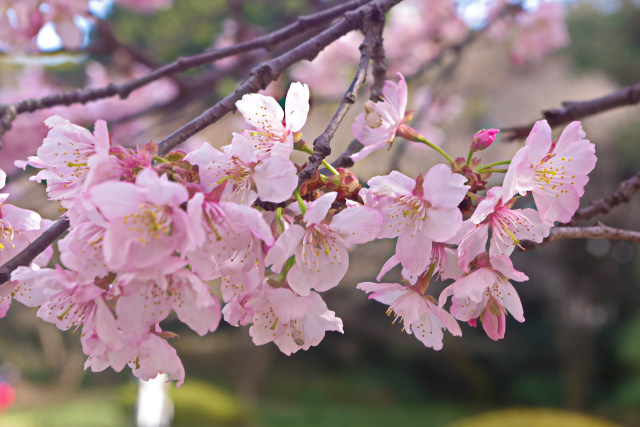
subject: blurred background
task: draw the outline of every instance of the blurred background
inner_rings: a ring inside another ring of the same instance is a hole
[[[522,325],[509,318],[505,340],[491,342],[482,331],[462,324],[463,338],[447,336],[441,352],[426,348],[385,315],[385,308],[354,288],[359,281],[372,281],[395,247],[392,241],[364,245],[352,251],[350,271],[340,286],[322,296],[344,322],[344,335],[330,333],[318,347],[286,357],[272,344],[255,348],[245,328],[233,328],[223,322],[217,332],[201,338],[176,321],[162,324],[181,335],[172,342],[186,367],[187,379],[181,389],[170,386],[177,426],[359,426],[640,425],[640,248],[632,243],[602,240],[557,241],[513,256],[514,265],[531,279],[518,285],[527,320]],[[528,124],[540,118],[543,109],[560,107],[562,101],[592,100],[640,80],[640,1],[585,1],[567,2],[567,25],[571,44],[540,59],[514,65],[508,40],[488,29],[464,51],[422,74],[410,67],[410,107],[418,110],[417,128],[454,155],[466,155],[470,138],[478,129]],[[278,28],[298,16],[336,2],[292,0],[274,2],[175,0],[173,8],[148,14],[112,7],[107,0],[94,8],[109,17],[110,29],[87,25],[86,46],[73,53],[57,53],[54,34],[38,39],[45,54],[0,56],[0,102],[9,102],[68,87],[78,87],[131,77],[149,67],[214,46],[221,46]],[[35,310],[15,304],[0,324],[0,379],[13,389],[0,392],[0,426],[132,426],[137,384],[129,371],[86,373],[78,333],[63,332],[35,317]],[[178,80],[159,81],[157,87],[129,101],[112,100],[94,104],[89,111],[82,107],[54,110],[90,127],[95,118],[107,118],[116,141],[134,145],[160,139],[232,90],[263,53],[255,53],[187,73]],[[637,173],[640,156],[638,108],[633,105],[583,120],[588,137],[596,145],[598,160],[581,204],[608,195],[620,181]],[[309,143],[324,130],[357,65],[359,40],[341,39],[337,50],[323,52],[324,68],[339,73],[331,79],[337,90],[309,72],[315,65],[299,64],[265,92],[282,99],[291,81],[310,79],[312,112],[303,133]],[[363,183],[371,176],[397,169],[413,176],[439,161],[429,149],[396,143],[390,151],[377,152],[353,169]],[[39,210],[46,218],[58,217],[58,206],[45,201],[44,190],[21,172],[12,170],[8,189],[13,205]],[[205,140],[221,147],[244,125],[241,116],[231,114],[190,140],[186,147],[195,148]],[[602,220],[608,225],[638,230],[639,199],[616,209]],[[488,20],[482,1],[458,2],[459,17],[479,31]],[[362,109],[360,101],[351,111],[334,140],[333,160],[352,139],[350,123]],[[508,159],[522,144],[501,139],[481,157],[489,161]],[[13,128],[18,141],[34,140],[31,155],[43,137],[28,121]],[[27,143],[15,144],[8,140],[0,154],[4,169]],[[138,51],[111,49],[104,42],[107,30]],[[401,69],[390,59],[391,71]],[[233,73],[219,73],[231,66]]]

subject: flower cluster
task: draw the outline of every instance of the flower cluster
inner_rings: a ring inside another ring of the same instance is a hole
[[[371,298],[389,306],[388,315],[392,312],[404,321],[404,332],[412,333],[427,346],[437,349],[442,347],[442,330],[446,329],[454,335],[462,334],[456,320],[468,322],[475,327],[478,317],[487,335],[494,340],[504,338],[506,313],[510,313],[517,321],[524,321],[522,306],[516,291],[508,280],[523,281],[528,277],[515,269],[509,257],[522,239],[540,243],[547,236],[555,222],[568,223],[577,209],[591,170],[596,166],[595,146],[587,140],[579,122],[573,122],[565,128],[558,140],[553,141],[550,125],[544,120],[536,123],[523,148],[518,151],[511,160],[483,166],[472,154],[493,145],[498,129],[481,130],[473,136],[467,158],[460,157],[455,160],[441,149],[410,129],[401,118],[405,113],[408,93],[402,75],[399,85],[386,83],[381,102],[365,106],[365,112],[356,118],[352,131],[367,153],[391,144],[398,132],[411,141],[427,144],[441,153],[450,162],[437,165],[415,180],[396,171],[368,180],[368,188],[360,192],[366,205],[383,213],[384,223],[379,238],[397,238],[396,252],[381,270],[378,281],[392,268],[398,264],[402,266],[403,283],[359,283],[358,288],[370,294]],[[436,275],[442,280],[453,279],[452,283],[442,291],[437,302],[427,291],[432,280]],[[503,185],[486,189],[486,177],[492,173],[505,173]],[[514,208],[517,200],[532,194],[536,208]],[[491,168],[502,164],[510,164],[507,170]],[[452,301],[448,312],[443,309],[450,297]],[[351,157],[355,162],[364,156],[357,154]],[[385,118],[378,121],[370,120],[373,115]]]
[[[435,350],[443,346],[443,330],[461,336],[460,320],[474,324],[478,318],[491,339],[504,337],[506,312],[523,322],[523,308],[510,280],[523,281],[528,277],[514,269],[509,256],[522,239],[541,242],[555,221],[567,222],[575,212],[590,170],[595,166],[594,149],[577,122],[570,124],[555,143],[547,122],[537,122],[525,146],[512,159],[502,186],[486,189],[486,175],[499,171],[471,156],[492,144],[498,130],[481,131],[473,137],[468,160],[452,158],[408,126],[406,85],[401,75],[400,83],[386,82],[380,103],[369,102],[352,128],[368,152],[389,145],[397,135],[432,146],[448,160],[413,178],[396,171],[371,178],[364,190],[351,172],[324,164],[333,176],[316,175],[299,186],[297,171],[302,167],[289,160],[293,150],[310,151],[301,135],[309,109],[309,90],[305,84],[292,83],[283,108],[274,98],[248,93],[236,105],[249,127],[232,135],[230,144],[218,149],[207,143],[189,153],[177,150],[161,157],[154,142],[134,150],[112,145],[105,121],[96,121],[93,133],[57,115],[44,121],[50,130],[36,156],[17,164],[41,169],[33,179],[46,182],[48,197],[61,203],[71,224],[70,232],[58,242],[61,264],[53,268],[21,267],[12,273],[10,285],[1,287],[3,316],[12,297],[28,306],[38,306],[38,316],[62,329],[81,329],[82,348],[88,358],[85,366],[97,372],[109,367],[119,371],[127,364],[142,380],[164,373],[180,384],[186,374],[176,351],[167,341],[176,335],[160,325],[171,313],[201,336],[216,330],[222,318],[232,326],[247,326],[256,346],[273,341],[285,355],[319,344],[327,331],[343,331],[342,321],[328,308],[321,295],[339,284],[348,270],[350,248],[376,239],[397,238],[395,254],[385,263],[377,281],[357,285],[404,321],[404,330]],[[3,243],[11,236],[16,246],[25,245],[33,232],[43,228],[38,215],[2,205]],[[434,276],[453,281],[437,298],[426,292]],[[379,283],[380,279],[398,264],[403,268],[401,283]],[[513,207],[518,199],[531,193],[538,209]]]

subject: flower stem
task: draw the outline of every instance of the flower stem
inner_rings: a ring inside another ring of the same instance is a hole
[[[325,160],[322,160],[321,164],[330,171],[333,175],[340,176],[340,173],[330,164]]]
[[[455,162],[453,158],[442,149],[421,135],[420,135],[416,137],[416,141],[424,143],[430,147],[435,150],[444,157],[452,164]]]
[[[482,169],[478,170],[478,173],[505,173],[509,170],[507,169],[493,169],[490,168],[486,169]]]
[[[511,160],[503,160],[505,161],[501,161],[492,163],[485,165],[482,166],[479,171],[480,171],[484,169],[488,169],[494,166],[505,165],[507,165],[511,163]]]
[[[301,211],[302,215],[305,215],[306,213],[306,207],[298,189],[297,188],[294,192],[298,205]]]
[[[305,144],[303,145],[298,144],[294,145],[294,147],[297,151],[301,151],[310,155],[313,154],[313,150]],[[340,176],[340,173],[330,164],[325,160],[323,159],[321,163],[324,167],[330,171],[333,175]]]
[[[466,160],[466,164],[469,165],[470,165],[472,157],[472,156],[474,152],[473,150],[469,150],[469,152]]]

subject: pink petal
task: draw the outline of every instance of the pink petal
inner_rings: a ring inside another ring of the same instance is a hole
[[[291,85],[287,94],[285,102],[285,113],[287,130],[288,129],[293,132],[298,132],[305,124],[309,110],[309,89],[307,85],[299,82],[294,82]]]
[[[586,134],[583,129],[580,121],[575,121],[567,125],[556,143],[554,150],[555,154],[556,153],[562,152],[575,142],[586,139]]]
[[[284,113],[277,101],[273,98],[258,94],[245,94],[242,99],[236,102],[236,106],[238,110],[242,115],[247,123],[259,130],[270,131],[279,134],[284,134],[284,127],[281,122],[284,118]]]
[[[322,222],[325,218],[332,204],[335,200],[337,196],[337,192],[331,192],[323,195],[314,201],[307,205],[307,210],[304,216],[304,220],[307,226],[314,224],[318,224]]]
[[[546,120],[540,120],[535,123],[533,128],[526,141],[526,146],[530,148],[530,159],[532,164],[536,164],[548,154],[552,144],[552,133],[551,128]]]
[[[397,171],[392,171],[389,175],[381,176],[376,176],[370,179],[367,183],[373,193],[377,195],[382,195],[398,197],[401,196],[411,195],[416,184],[415,180]]]
[[[281,271],[286,261],[295,253],[296,249],[300,244],[304,236],[305,232],[304,228],[296,224],[294,224],[285,230],[283,234],[279,236],[275,243],[269,250],[265,258],[265,265],[267,266],[271,265],[272,271],[277,272]]]
[[[442,164],[438,164],[430,169],[425,175],[423,187],[424,195],[424,199],[430,202],[433,207],[444,209],[457,207],[464,198],[470,186],[464,185],[468,178],[456,173],[452,173],[448,166]]]
[[[333,230],[342,236],[347,244],[360,244],[371,241],[377,238],[382,226],[383,220],[381,215],[377,210],[362,206],[344,209],[334,216],[330,225]]]
[[[402,264],[412,275],[418,275],[425,271],[431,260],[431,253],[432,241],[425,232],[415,232],[406,228],[399,235],[396,246],[396,253]]]
[[[298,185],[298,179],[295,167],[292,162],[285,158],[272,156],[259,163],[254,169],[253,178],[257,188],[258,197],[264,201],[279,203],[289,199]]]

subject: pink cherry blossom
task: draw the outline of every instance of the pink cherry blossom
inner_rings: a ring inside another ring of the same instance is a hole
[[[552,143],[551,129],[546,120],[537,121],[524,146],[515,155],[504,178],[505,200],[519,193],[523,195],[531,191],[542,221],[551,225],[556,221],[568,223],[579,206],[579,199],[584,193],[584,187],[588,181],[588,173],[596,166],[595,145],[586,140],[580,122],[572,122],[564,130],[556,143]]]
[[[177,381],[176,386],[180,387],[184,380],[185,373],[183,365],[174,348],[163,338],[159,335],[163,333],[157,327],[155,331],[142,334],[127,333],[119,331],[120,346],[111,348],[103,345],[101,341],[91,337],[83,341],[83,351],[90,356],[85,363],[85,369],[89,368],[96,373],[110,367],[117,372],[122,370],[125,365],[129,365],[134,375],[143,380],[148,380],[154,378],[161,373],[166,373],[171,380]]]
[[[188,200],[187,190],[180,184],[168,181],[166,174],[159,177],[153,169],[145,169],[138,174],[135,184],[127,182],[109,181],[93,186],[89,191],[92,202],[107,222],[103,245],[105,261],[110,268],[115,270],[148,268],[155,265],[161,266],[161,261],[175,251],[193,244],[186,212],[179,206]]]
[[[519,323],[524,321],[522,305],[515,289],[508,279],[521,282],[529,279],[526,275],[514,269],[509,257],[504,255],[489,258],[485,257],[475,270],[460,278],[443,290],[439,298],[439,304],[442,308],[448,298],[452,296],[451,314],[460,321],[468,321],[480,317],[489,337],[495,340],[500,339],[504,336],[504,311],[508,311]]]
[[[510,255],[521,240],[529,240],[539,243],[550,233],[550,226],[542,222],[537,211],[533,209],[512,209],[513,200],[504,200],[502,187],[493,187],[487,192],[487,197],[478,204],[474,213],[469,220],[474,226],[469,226],[470,230],[463,237],[458,249],[460,267],[466,270],[476,256],[486,251],[489,228],[492,233],[490,251],[491,256]]]
[[[278,156],[288,158],[293,149],[293,133],[299,132],[306,122],[309,109],[309,90],[306,84],[296,82],[291,84],[286,97],[284,111],[274,98],[255,93],[244,95],[241,100],[236,102],[236,107],[249,125],[253,126],[254,130],[245,130],[244,133],[252,142],[256,155],[261,159],[272,156]]]
[[[329,310],[319,294],[312,292],[305,296],[297,295],[289,289],[283,288],[272,288],[266,284],[261,291],[245,303],[246,307],[253,312],[252,326],[249,331],[255,345],[261,345],[273,341],[283,353],[289,355],[301,349],[307,350],[312,346],[318,345],[324,337],[326,331],[337,331],[343,334],[343,327],[342,320],[336,317],[334,312]]]
[[[305,228],[295,223],[286,229],[266,255],[265,264],[271,266],[273,272],[280,272],[288,259],[294,254],[296,261],[287,274],[287,279],[292,289],[300,295],[309,295],[311,289],[318,291],[325,291],[337,285],[347,272],[349,260],[348,249],[353,245],[367,242],[376,238],[382,223],[382,219],[379,213],[373,209],[362,206],[347,208],[338,213],[329,222],[326,217],[338,193],[332,192],[323,195],[308,205],[304,216]]]
[[[461,336],[461,330],[455,319],[443,309],[432,302],[432,297],[422,295],[412,288],[396,283],[385,283],[363,282],[356,287],[370,294],[369,298],[380,302],[389,306],[387,314],[395,313],[395,321],[400,318],[403,323],[403,331],[410,335],[413,333],[418,340],[428,347],[439,350],[443,347],[443,329],[447,329],[453,336]]]
[[[381,211],[385,222],[380,237],[385,238],[398,237],[396,252],[401,263],[412,275],[419,275],[429,266],[432,242],[444,242],[455,235],[462,225],[462,215],[458,207],[469,187],[463,184],[467,181],[464,176],[453,173],[445,164],[439,164],[430,169],[423,178],[421,176],[414,180],[396,171],[389,175],[375,177],[369,180],[369,190],[364,191],[366,204]]]
[[[60,290],[65,289],[58,280],[55,270],[46,268],[42,270],[36,263],[28,267],[22,266],[12,272],[10,282],[0,285],[0,317],[4,317],[11,304],[12,298],[29,307],[36,307],[40,305],[52,295]]]
[[[118,324],[121,330],[134,333],[144,333],[166,318],[171,310],[175,311],[179,319],[197,333],[202,336],[217,329],[221,316],[221,307],[217,297],[211,294],[207,285],[194,274],[184,267],[168,275],[160,277],[160,280],[149,280],[143,276],[137,275],[126,275],[119,283],[120,294],[117,301],[116,312],[118,319]]]
[[[400,79],[398,83],[386,80],[382,92],[382,102],[366,101],[364,105],[365,112],[357,116],[352,127],[353,136],[365,146],[362,150],[351,156],[352,160],[359,161],[374,151],[385,147],[393,141],[399,126],[405,122],[405,114],[408,94],[406,83],[403,76],[398,73]]]
[[[90,162],[96,162],[109,156],[110,141],[106,123],[100,119],[96,122],[93,134],[83,127],[74,124],[59,116],[53,116],[44,121],[50,130],[37,152],[37,157],[29,157],[26,162],[16,162],[17,165],[23,168],[27,165],[42,169],[33,179],[39,182],[47,180],[47,193],[51,199],[60,200],[74,197],[80,193],[90,172]]]
[[[200,148],[187,154],[185,160],[199,167],[199,175],[204,191],[209,192],[221,184],[226,182],[225,197],[226,201],[234,201],[245,204],[251,204],[255,199],[256,193],[253,189],[257,189],[257,196],[263,201],[278,203],[285,201],[290,198],[298,183],[296,169],[292,162],[285,158],[274,156],[259,161],[250,141],[245,135],[235,134],[231,145],[223,147],[224,152],[220,152],[207,143],[201,145]]]
[[[263,255],[262,242],[269,246],[273,245],[274,241],[271,231],[259,211],[253,208],[235,203],[216,200],[214,192],[206,196],[201,193],[196,193],[188,203],[187,210],[190,225],[197,231],[195,245],[189,250],[184,250],[183,255],[189,262],[194,272],[206,280],[241,272],[248,270],[257,263],[261,262]]]

